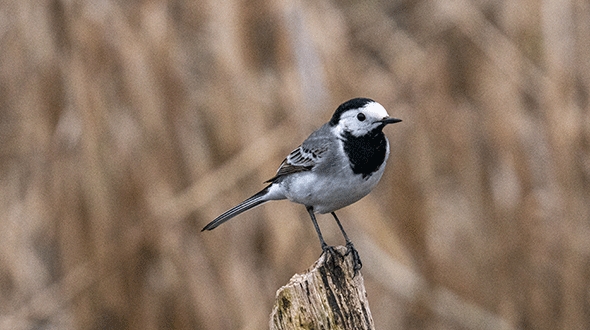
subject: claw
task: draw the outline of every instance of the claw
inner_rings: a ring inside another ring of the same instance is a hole
[[[359,255],[357,250],[355,249],[353,244],[351,243],[353,242],[349,242],[346,244],[347,250],[346,255],[352,253],[354,274],[356,275],[358,271],[362,268],[362,263]]]
[[[327,254],[326,255],[325,263],[331,267],[332,269],[334,266],[334,261],[336,256],[336,252],[334,247],[332,246],[324,245],[323,247],[322,245],[323,254]]]
[[[354,247],[353,243],[346,243],[347,251],[344,256],[352,255],[353,261],[353,265],[354,277],[362,267],[362,263],[358,251]],[[341,257],[341,255],[337,252],[333,246],[324,245],[322,248],[323,251],[322,254],[326,254],[325,259],[325,264],[332,268],[335,266],[335,257]]]

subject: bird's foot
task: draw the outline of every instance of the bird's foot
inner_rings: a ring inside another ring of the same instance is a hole
[[[323,250],[322,254],[325,254],[325,262],[330,268],[334,268],[335,264],[335,260],[339,255],[336,251],[334,247],[335,246],[322,245],[322,250]]]
[[[335,264],[335,258],[339,258],[342,257],[336,250],[333,246],[324,245],[322,246],[323,254],[325,254],[325,262],[330,268],[334,268]],[[362,267],[362,263],[359,256],[358,252],[355,248],[353,244],[350,242],[346,244],[347,250],[345,256],[352,254],[353,264],[353,270],[355,276]]]
[[[358,271],[362,268],[362,263],[359,255],[352,242],[347,242],[346,247],[347,247],[347,251],[345,255],[352,254],[354,275],[356,275]]]

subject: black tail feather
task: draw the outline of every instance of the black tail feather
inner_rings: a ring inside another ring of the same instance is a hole
[[[222,214],[205,226],[201,231],[209,230],[213,230],[218,226],[236,216],[246,211],[264,203],[269,200],[263,197],[268,193],[268,186],[262,190],[246,200]]]

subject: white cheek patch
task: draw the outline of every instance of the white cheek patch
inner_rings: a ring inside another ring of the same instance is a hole
[[[370,114],[376,118],[382,119],[389,116],[385,108],[380,104],[375,102],[370,102],[372,103],[368,103],[364,108],[364,112],[365,111]]]
[[[372,102],[365,105],[364,107],[354,111],[346,112],[340,119],[339,123],[332,128],[336,136],[342,136],[345,132],[349,132],[353,135],[358,137],[366,134],[373,129],[380,125],[379,121],[389,116],[385,108],[377,102]],[[365,121],[359,121],[357,118],[357,113],[362,112],[369,118]]]

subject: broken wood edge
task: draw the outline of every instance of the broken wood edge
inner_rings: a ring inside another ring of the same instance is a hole
[[[374,329],[374,324],[370,310],[363,278],[360,271],[354,272],[352,254],[346,254],[347,250],[344,246],[333,247],[333,253],[324,253],[305,274],[295,274],[288,283],[277,291],[275,303],[270,318],[270,330],[296,329]]]

